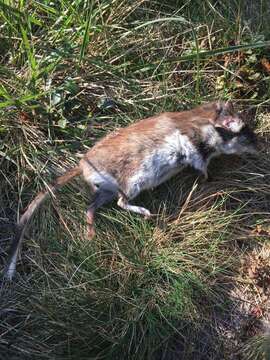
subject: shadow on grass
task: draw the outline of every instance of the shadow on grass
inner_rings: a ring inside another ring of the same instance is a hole
[[[210,169],[213,179],[210,183],[200,184],[196,174],[188,169],[178,176],[154,191],[142,195],[135,202],[143,204],[158,215],[148,222],[135,215],[109,207],[100,212],[97,222],[97,236],[91,243],[84,238],[84,223],[77,219],[84,219],[84,201],[74,195],[74,189],[61,193],[61,207],[57,207],[57,216],[51,206],[45,205],[31,227],[37,242],[28,241],[28,247],[23,253],[23,267],[19,266],[19,276],[14,284],[1,284],[1,327],[0,352],[8,358],[87,359],[91,358],[162,359],[170,360],[179,359],[236,359],[242,341],[237,336],[241,322],[247,315],[239,313],[238,300],[232,297],[232,291],[236,285],[236,278],[243,254],[262,240],[252,231],[256,225],[268,223],[270,178],[268,171],[269,161],[266,156],[257,159],[228,157],[213,162]]]

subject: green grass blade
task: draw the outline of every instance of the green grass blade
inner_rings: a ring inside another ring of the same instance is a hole
[[[137,26],[131,30],[124,33],[126,34],[122,35],[122,38],[124,38],[131,35],[134,32],[140,29],[157,23],[172,22],[177,22],[189,25],[191,23],[183,17],[179,16],[180,17],[166,17],[147,21]]]
[[[35,58],[34,49],[31,45],[28,38],[26,30],[21,25],[20,28],[21,31],[23,44],[27,55],[29,66],[31,70],[31,72],[32,78],[36,78],[37,74],[37,63]]]
[[[81,63],[84,57],[86,50],[87,47],[89,43],[89,33],[91,25],[92,13],[93,6],[93,2],[91,2],[91,6],[88,12],[87,20],[85,24],[84,34],[83,37],[83,41],[81,46],[80,51],[79,63]]]
[[[232,46],[220,48],[215,49],[206,51],[200,51],[199,54],[199,58],[202,59],[220,55],[228,54],[229,53],[233,53],[237,51],[244,50],[249,50],[253,49],[266,48],[270,47],[270,41],[265,41],[263,42],[253,43],[241,45]],[[193,60],[197,58],[198,54],[197,51],[196,53],[187,55],[180,56],[179,58],[174,58],[173,60],[169,60],[169,62],[178,61],[182,61]]]

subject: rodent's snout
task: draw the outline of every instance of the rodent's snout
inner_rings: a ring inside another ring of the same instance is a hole
[[[241,151],[252,154],[254,154],[258,153],[258,140],[256,135],[254,131],[247,126],[244,126],[240,132],[238,139],[239,141],[239,145],[240,145],[242,149]]]

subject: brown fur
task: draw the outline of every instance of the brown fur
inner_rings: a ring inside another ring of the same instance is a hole
[[[170,135],[175,129],[179,129],[183,135],[187,135],[195,144],[200,137],[201,127],[210,122],[214,122],[216,115],[217,103],[211,103],[188,111],[180,112],[166,112],[156,116],[141,120],[125,128],[120,129],[102,139],[91,149],[85,154],[85,158],[80,162],[83,169],[85,160],[91,162],[92,166],[100,171],[104,170],[117,179],[124,193],[126,189],[126,182],[131,176],[135,174],[143,160],[154,148],[158,148],[163,142],[165,136]]]

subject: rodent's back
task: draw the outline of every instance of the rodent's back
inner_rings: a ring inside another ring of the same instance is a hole
[[[161,114],[158,116],[142,120],[125,128],[122,128],[108,135],[102,139],[91,149],[85,154],[84,161],[89,161],[96,170],[107,173],[114,178],[115,178],[120,186],[124,186],[127,179],[134,175],[144,160],[154,149],[159,147],[164,140],[164,137],[174,130],[174,126],[169,117],[165,114]]]
[[[90,172],[97,172],[108,175],[115,180],[122,189],[125,189],[128,181],[134,176],[149,156],[164,145],[164,141],[169,138],[172,133],[177,132],[187,137],[191,143],[196,142],[201,135],[201,129],[205,124],[209,124],[209,120],[211,116],[211,112],[202,112],[187,111],[185,112],[168,112],[139,121],[127,127],[118,130],[106,136],[102,139],[91,149],[86,153],[83,162],[87,168],[85,179],[90,178]]]

